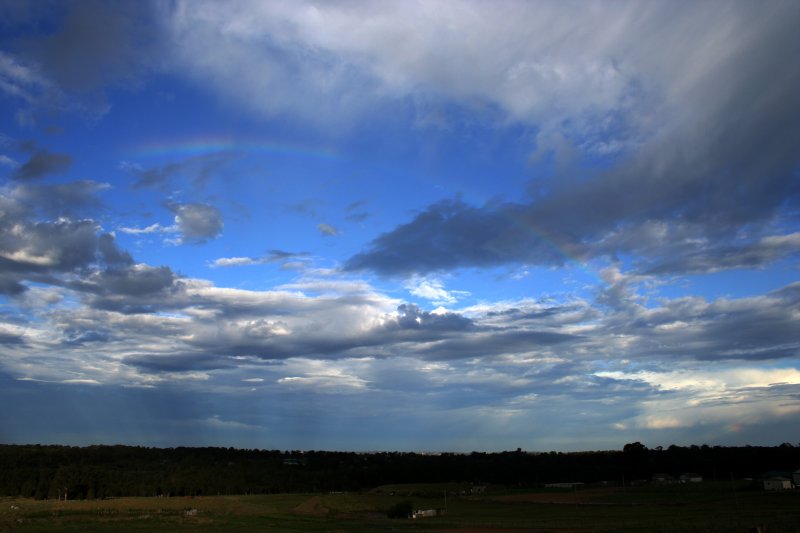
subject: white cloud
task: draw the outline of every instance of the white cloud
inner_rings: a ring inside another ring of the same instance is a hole
[[[242,2],[224,6],[211,2],[180,2],[169,15],[168,26],[177,47],[177,60],[195,76],[213,80],[219,90],[232,95],[243,105],[272,114],[289,110],[311,120],[350,116],[383,99],[419,95],[437,95],[464,105],[487,102],[499,108],[510,120],[542,125],[539,143],[551,145],[550,132],[570,124],[567,135],[581,138],[579,145],[589,152],[615,151],[640,141],[675,116],[673,106],[702,107],[714,68],[745,49],[748,40],[731,40],[730,35],[752,35],[754,22],[747,9],[720,10],[717,4],[682,4],[679,8],[670,2],[585,2],[578,4],[559,2],[486,2],[468,1],[355,4],[302,1],[287,3]],[[757,22],[766,25],[775,22],[767,16]]]
[[[0,165],[6,166],[11,168],[15,168],[19,166],[19,163],[13,159],[5,155],[0,154]]]
[[[55,89],[49,81],[43,76],[38,71],[33,65],[26,64],[8,53],[0,51],[0,89],[8,94],[22,99],[29,103],[33,103],[46,91]]]
[[[174,233],[178,231],[178,226],[163,226],[157,223],[151,225],[143,228],[131,227],[122,227],[118,229],[123,233],[135,235],[162,233]]]
[[[421,298],[432,301],[435,305],[440,305],[453,304],[470,295],[470,292],[458,290],[446,290],[442,281],[436,278],[417,278],[410,281],[406,287],[412,295]]]
[[[263,264],[267,261],[263,258],[241,257],[230,257],[224,258],[225,257],[214,260],[211,264],[212,268],[221,267],[231,267],[252,265]]]

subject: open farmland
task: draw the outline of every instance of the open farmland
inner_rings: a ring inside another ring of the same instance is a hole
[[[770,533],[797,531],[800,527],[800,491],[772,493],[752,489],[748,482],[705,482],[688,485],[589,488],[580,490],[547,489],[521,491],[490,487],[481,495],[461,495],[464,486],[453,484],[401,485],[381,487],[365,493],[139,498],[63,501],[4,498],[0,505],[0,526],[5,531],[106,531],[112,528],[116,531],[367,531],[518,532],[527,531],[579,532],[644,531],[746,531],[757,526],[765,526]],[[387,518],[387,510],[407,500],[416,509],[447,508],[447,515],[414,520]]]

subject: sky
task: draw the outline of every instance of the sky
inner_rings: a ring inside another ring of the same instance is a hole
[[[800,54],[800,3],[793,1],[327,1],[0,1],[0,406],[0,442],[166,446],[223,446],[286,450],[527,451],[620,449],[630,441],[648,445],[774,445],[800,442]]]

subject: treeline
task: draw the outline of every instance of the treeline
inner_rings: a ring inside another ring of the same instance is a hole
[[[800,467],[800,448],[789,444],[771,447],[674,446],[650,449],[637,442],[628,444],[620,451],[527,453],[521,450],[497,453],[429,454],[394,452],[376,453],[258,450],[222,448],[103,446],[74,447],[49,445],[0,445],[0,495],[56,499],[89,499],[128,496],[174,496],[303,492],[356,491],[393,483],[464,482],[530,487],[552,482],[617,483],[651,478],[656,472],[676,476],[688,472],[699,473],[706,479],[724,479],[754,477],[771,470],[795,471]]]

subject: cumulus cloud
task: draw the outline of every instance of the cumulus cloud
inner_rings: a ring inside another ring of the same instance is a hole
[[[453,304],[470,294],[468,291],[446,290],[442,281],[436,278],[430,279],[414,279],[407,287],[410,293],[415,296],[432,301],[435,305]]]
[[[183,242],[190,242],[201,243],[209,239],[213,239],[221,234],[223,227],[223,222],[222,213],[215,207],[208,204],[196,203],[187,203],[185,204],[171,204],[167,206],[175,215],[175,224],[178,230],[181,233]]]
[[[222,213],[215,207],[209,204],[199,203],[170,203],[165,206],[174,214],[174,224],[167,226],[157,223],[142,228],[125,226],[118,229],[122,232],[133,235],[168,234],[177,234],[179,238],[168,241],[174,244],[201,244],[220,235],[224,226]]]
[[[763,295],[735,298],[678,297],[647,298],[645,287],[660,275],[761,268],[798,254],[800,238],[796,232],[800,131],[798,5],[790,2],[749,3],[593,2],[463,2],[374,4],[241,2],[225,5],[201,1],[119,6],[80,1],[59,6],[14,53],[0,52],[0,93],[26,107],[15,112],[19,125],[33,125],[36,109],[106,109],[104,88],[132,84],[161,62],[243,108],[272,118],[284,115],[342,132],[367,117],[372,128],[376,108],[415,127],[458,133],[457,115],[477,116],[482,126],[524,129],[536,171],[523,196],[481,204],[451,198],[425,206],[344,261],[343,271],[304,269],[300,277],[270,290],[233,289],[178,275],[172,268],[137,262],[102,225],[100,194],[109,186],[93,180],[48,184],[71,170],[71,156],[26,144],[27,159],[0,156],[10,180],[0,191],[0,292],[12,302],[0,312],[0,392],[5,403],[19,405],[15,390],[36,399],[29,386],[67,383],[101,407],[122,396],[106,422],[120,430],[119,415],[142,405],[149,425],[168,404],[175,419],[205,421],[204,427],[251,431],[278,425],[277,410],[302,421],[323,420],[368,439],[362,413],[378,411],[401,426],[464,448],[464,434],[531,442],[529,429],[559,420],[557,447],[583,446],[589,434],[612,447],[669,429],[694,436],[704,426],[719,434],[735,421],[756,428],[773,423],[796,428],[799,378],[791,366],[800,354],[800,285],[794,283]],[[578,298],[483,302],[459,309],[468,292],[451,289],[452,269],[558,265],[595,259],[605,264],[601,285]],[[124,162],[135,194],[208,185],[233,156],[219,154],[149,166]],[[202,243],[223,234],[222,211],[206,202],[165,203],[174,221],[123,227],[119,231],[133,236],[158,235],[179,243]],[[433,312],[353,275],[358,270],[405,277],[410,296],[444,307]],[[303,261],[305,255],[272,249],[264,254],[218,257],[211,268]],[[144,397],[131,390],[167,383],[190,399],[180,403],[163,391]],[[370,216],[362,200],[345,206],[344,219],[356,223]],[[336,410],[315,406],[321,395],[337,395]],[[316,227],[324,237],[340,234],[339,229],[323,222]],[[258,385],[252,402],[227,402]],[[308,202],[295,210],[314,214]]]

